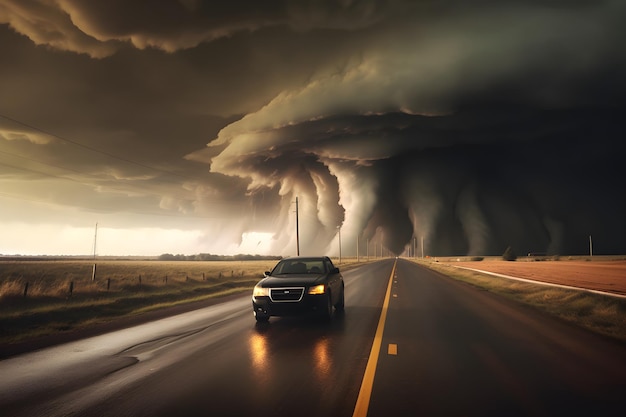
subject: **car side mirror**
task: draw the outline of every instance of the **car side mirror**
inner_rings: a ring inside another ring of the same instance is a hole
[[[339,269],[340,268],[335,267],[331,272],[334,274],[338,274],[340,272]]]
[[[271,272],[269,271],[265,271],[263,274],[264,277],[270,276]]]

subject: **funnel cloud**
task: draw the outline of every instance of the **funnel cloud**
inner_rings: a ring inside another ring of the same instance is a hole
[[[154,253],[252,251],[289,256],[296,251],[296,197],[301,254],[339,254],[349,256],[381,253],[437,256],[460,255],[500,255],[510,246],[519,256],[531,252],[553,255],[588,254],[592,237],[594,254],[626,253],[625,127],[626,57],[624,50],[626,7],[622,1],[522,2],[516,0],[463,2],[357,0],[321,2],[279,1],[236,1],[225,4],[198,0],[89,2],[77,0],[0,1],[0,40],[4,57],[0,69],[0,176],[5,227],[26,231],[86,227],[98,220],[123,234],[159,230],[187,237],[178,247],[156,248],[154,236],[144,245]],[[3,237],[0,254],[28,251]],[[267,236],[260,241],[244,243],[245,236]]]

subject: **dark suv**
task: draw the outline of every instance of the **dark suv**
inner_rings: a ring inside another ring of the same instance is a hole
[[[331,319],[333,312],[333,307],[339,311],[344,310],[344,281],[339,269],[334,266],[329,257],[291,257],[281,260],[271,271],[265,272],[265,277],[255,287],[253,291],[252,302],[254,314],[257,321],[266,323],[270,316],[287,316],[307,314],[317,314],[327,319]]]

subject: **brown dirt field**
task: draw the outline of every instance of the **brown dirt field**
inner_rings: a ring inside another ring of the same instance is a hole
[[[485,260],[470,262],[444,262],[449,265],[469,268],[527,279],[608,292],[626,295],[626,260],[604,261],[539,261],[535,262],[521,261]]]

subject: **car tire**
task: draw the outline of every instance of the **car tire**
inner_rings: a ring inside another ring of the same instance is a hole
[[[322,318],[325,320],[331,320],[333,314],[333,310],[332,297],[330,293],[326,295],[326,304],[325,308],[322,312]]]
[[[265,323],[269,321],[269,316],[267,315],[255,313],[255,318],[257,322],[261,323]]]
[[[345,293],[344,288],[342,288],[339,300],[335,306],[336,310],[339,311],[344,311],[345,307]]]

